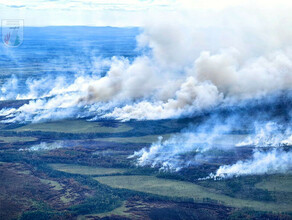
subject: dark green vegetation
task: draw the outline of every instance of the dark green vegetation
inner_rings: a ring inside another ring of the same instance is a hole
[[[291,219],[292,208],[291,175],[250,176],[218,181],[211,180],[199,181],[198,178],[207,176],[210,172],[214,172],[221,163],[205,163],[174,173],[160,172],[156,169],[135,167],[133,160],[127,158],[134,152],[148,145],[160,135],[167,138],[171,133],[175,133],[187,126],[191,119],[186,120],[173,120],[119,123],[111,121],[87,122],[83,120],[63,121],[29,125],[1,124],[0,135],[0,173],[1,177],[0,190],[0,219],[80,219],[199,219]],[[55,142],[62,143],[62,147],[57,149],[32,151],[30,147],[42,142],[51,143]],[[252,152],[249,148],[231,152],[228,158],[231,162],[246,157]],[[192,122],[200,123],[198,119],[193,119]]]

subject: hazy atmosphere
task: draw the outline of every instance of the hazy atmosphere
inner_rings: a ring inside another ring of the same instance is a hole
[[[3,180],[0,184],[0,219],[239,219],[292,219],[292,212],[292,27],[292,4],[288,1],[227,1],[176,0],[74,1],[61,0],[51,1],[10,1],[0,0],[1,37],[0,58],[0,175]]]

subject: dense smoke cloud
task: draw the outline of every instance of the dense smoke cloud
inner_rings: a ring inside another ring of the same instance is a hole
[[[30,79],[25,83],[26,93],[16,89],[18,83],[17,78],[13,77],[1,87],[1,100],[18,99],[32,99],[29,103],[14,109],[1,109],[1,115],[5,117],[4,122],[53,120],[62,118],[71,117],[113,118],[123,120],[135,119],[140,120],[174,118],[181,117],[231,102],[235,102],[248,98],[255,98],[268,95],[280,90],[292,89],[292,37],[290,13],[288,9],[281,8],[269,9],[252,9],[253,7],[246,5],[242,8],[227,8],[215,12],[211,10],[205,10],[198,13],[192,13],[188,11],[178,11],[172,14],[173,18],[151,15],[145,24],[142,32],[137,38],[138,45],[143,54],[131,61],[123,57],[102,60],[97,58],[99,64],[94,65],[98,69],[102,66],[106,66],[108,70],[104,76],[98,71],[91,75],[81,74],[82,70],[76,69],[76,75],[71,79],[60,77],[56,79]]]
[[[209,108],[217,104],[222,100],[222,96],[214,85],[207,82],[200,83],[193,77],[188,77],[184,83],[183,82],[181,86],[175,93],[174,98],[169,98],[166,102],[160,101],[155,102],[143,101],[136,104],[131,105],[127,105],[121,108],[115,108],[112,112],[105,115],[104,117],[109,117],[118,119],[122,120],[137,119],[153,119],[170,118],[179,117],[185,115],[189,115],[196,111],[203,109]]]

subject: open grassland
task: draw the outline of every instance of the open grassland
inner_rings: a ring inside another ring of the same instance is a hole
[[[56,170],[73,174],[90,175],[102,175],[117,174],[121,174],[127,171],[126,170],[126,169],[107,168],[95,167],[85,166],[70,164],[65,164],[55,163],[53,164],[49,164],[49,166]]]
[[[268,190],[273,197],[274,197],[277,202],[290,204],[291,208],[292,206],[291,202],[292,200],[292,175],[270,175],[265,177],[262,181],[256,184],[255,187],[260,188],[258,189]]]
[[[106,177],[99,177],[93,178],[103,184],[109,185],[114,188],[123,188],[138,191],[165,196],[174,197],[179,197],[192,198],[195,200],[201,200],[207,198],[221,202],[229,206],[237,207],[241,208],[246,207],[252,208],[256,210],[263,211],[288,212],[292,212],[292,204],[282,204],[267,202],[262,202],[235,198],[228,196],[211,192],[209,189],[192,183],[174,180],[161,179],[151,176],[110,176]]]
[[[1,142],[4,143],[10,143],[25,142],[35,141],[38,139],[34,137],[26,137],[10,136],[12,137],[8,136],[1,136],[0,139],[0,144]]]
[[[50,122],[24,125],[24,126],[12,129],[10,130],[19,132],[28,131],[35,131],[50,132],[71,133],[115,133],[124,132],[128,131],[132,129],[131,127],[124,124],[119,124],[116,126],[104,126],[102,123],[98,122],[90,122],[82,120],[64,120],[60,121]]]
[[[292,175],[272,175],[268,176],[261,182],[257,184],[256,185],[257,188],[265,189],[265,190],[277,192],[283,192],[292,193]]]

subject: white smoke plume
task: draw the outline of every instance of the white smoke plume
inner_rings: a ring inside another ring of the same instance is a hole
[[[254,7],[254,3],[247,3],[242,7],[225,7],[217,10],[205,9],[200,10],[195,7],[189,10],[179,8],[169,16],[160,16],[148,13],[142,33],[137,37],[137,43],[143,54],[131,61],[123,57],[96,61],[92,65],[98,69],[105,65],[108,69],[104,77],[100,75],[97,69],[93,75],[84,75],[82,70],[76,68],[76,75],[73,80],[64,78],[53,80],[42,79],[38,80],[31,80],[26,82],[27,92],[23,94],[15,89],[17,85],[17,79],[13,78],[1,88],[1,99],[34,99],[17,109],[5,109],[0,113],[7,118],[3,122],[26,121],[37,122],[43,120],[51,120],[69,117],[87,117],[87,116],[125,120],[134,119],[140,120],[174,118],[190,115],[197,111],[213,108],[221,104],[248,98],[253,98],[270,94],[279,90],[287,90],[292,89],[292,28],[291,4],[280,4],[276,7],[269,7],[270,3],[266,2],[258,7]]]
[[[164,118],[170,118],[179,117],[184,115],[188,115],[195,111],[212,107],[220,102],[223,98],[214,85],[207,82],[199,82],[193,77],[188,77],[184,83],[180,87],[176,92],[173,99],[172,97],[165,102],[159,101],[152,103],[148,101],[143,101],[136,104],[131,105],[127,105],[121,108],[116,108],[110,113],[104,115],[104,117],[108,117],[115,118],[121,120],[128,120],[133,118],[143,120],[152,120]]]
[[[216,121],[217,116],[213,117],[196,128],[192,126],[187,130],[173,136],[169,139],[164,141],[160,138],[158,142],[152,144],[149,148],[144,148],[129,157],[135,159],[138,166],[150,166],[166,171],[178,171],[184,168],[208,162],[215,158],[220,158],[223,154],[228,155],[228,151],[237,148],[248,145],[257,149],[263,149],[276,148],[272,151],[263,151],[255,150],[251,160],[244,161],[240,161],[234,165],[226,165],[222,166],[218,169],[217,174],[210,174],[209,178],[225,177],[222,172],[227,172],[226,176],[233,176],[237,173],[240,175],[245,173],[245,175],[270,173],[285,172],[291,168],[291,162],[287,159],[292,156],[292,152],[287,152],[282,150],[283,146],[292,145],[291,140],[292,134],[289,122],[285,126],[275,122],[255,123],[254,134],[250,135],[238,135],[231,133],[236,129],[236,125],[241,126],[240,116],[230,117],[224,121]],[[218,154],[217,149],[221,150],[221,155]],[[228,172],[235,172],[229,175]],[[244,170],[239,171],[240,167]]]
[[[62,143],[63,142],[46,143],[48,142],[41,142],[40,144],[34,145],[28,148],[23,149],[19,149],[19,151],[32,151],[30,152],[37,151],[48,151],[56,149],[62,148],[64,147]]]
[[[208,157],[217,157],[214,153],[215,149],[227,150],[232,148],[237,141],[241,140],[242,136],[228,135],[232,128],[228,122],[224,125],[219,123],[214,125],[212,125],[213,118],[212,118],[195,129],[195,127],[191,127],[181,133],[171,136],[168,140],[163,140],[162,137],[148,148],[146,147],[136,152],[128,158],[135,158],[138,166],[149,166],[159,168],[160,170],[177,171],[188,166],[201,163],[209,160]]]
[[[236,177],[244,175],[254,175],[271,174],[292,172],[292,162],[291,160],[292,156],[292,152],[287,152],[278,149],[274,149],[270,151],[262,151],[256,150],[253,155],[251,159],[243,161],[239,161],[232,165],[227,165],[221,166],[216,172],[216,174],[210,174],[210,178],[218,179],[223,178],[227,178]]]
[[[245,146],[250,145],[258,147],[280,147],[286,145],[292,145],[292,132],[290,127],[286,128],[282,125],[278,123],[274,122],[267,122],[269,123],[261,124],[256,124],[255,127],[255,132],[253,135],[249,135],[245,140],[235,145],[238,146]]]

